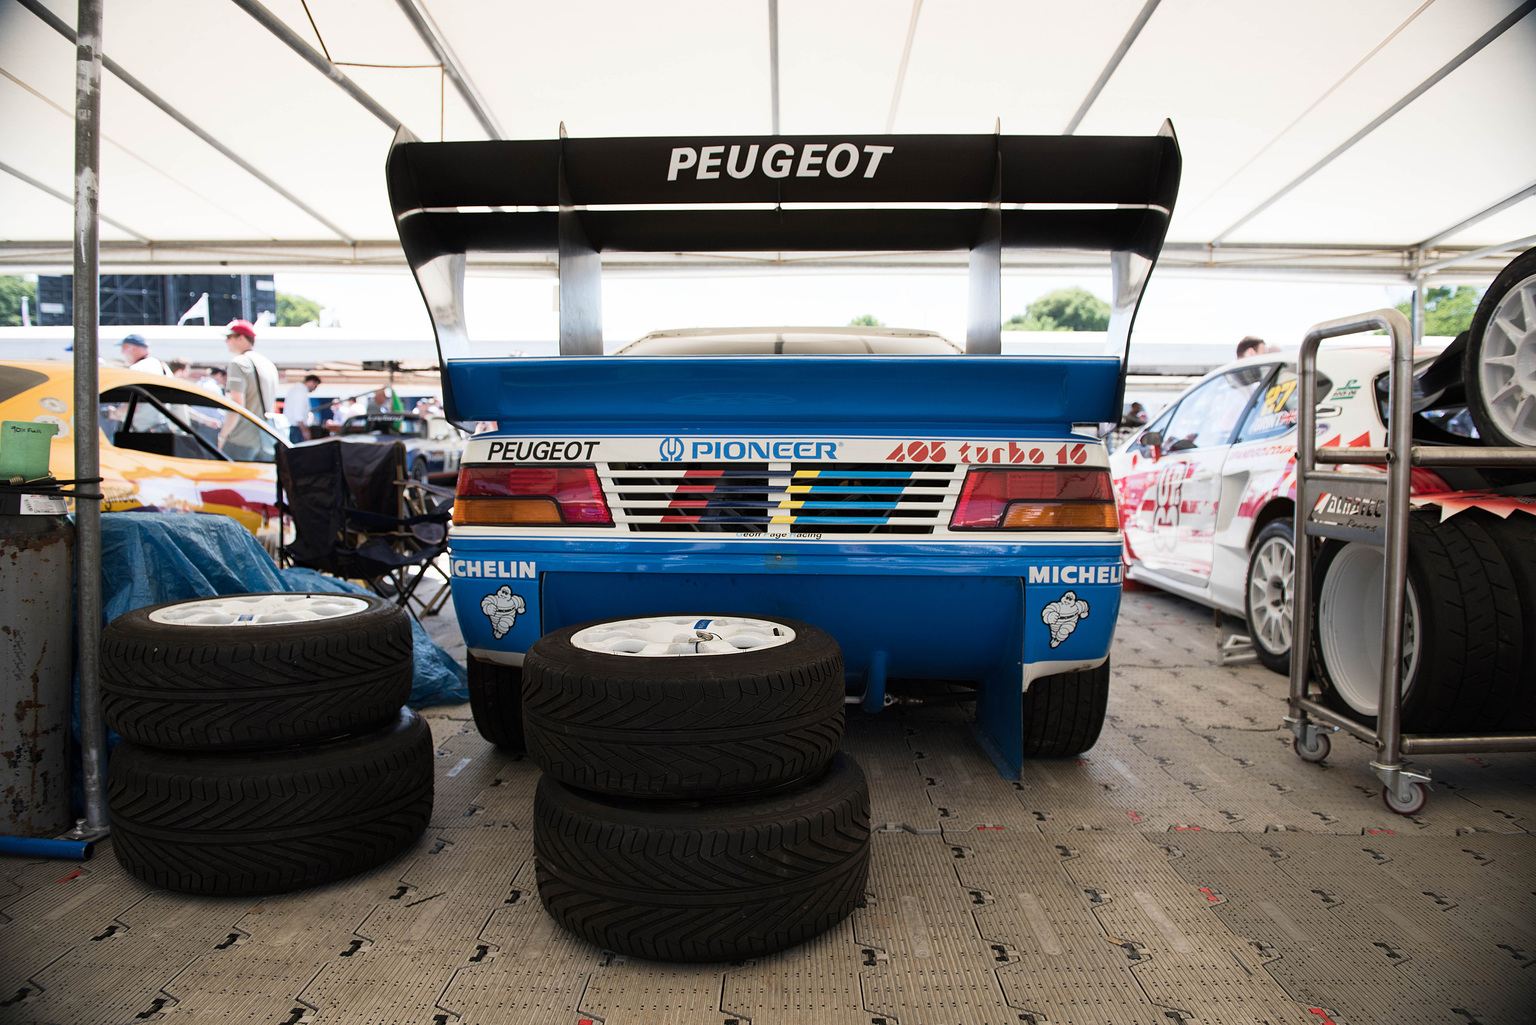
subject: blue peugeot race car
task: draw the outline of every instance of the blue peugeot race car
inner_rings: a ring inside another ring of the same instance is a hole
[[[808,625],[830,634],[841,650],[849,702],[877,712],[914,680],[974,688],[976,734],[1003,773],[1016,778],[1026,757],[1074,755],[1094,745],[1103,722],[1110,676],[1108,657],[1120,601],[1122,539],[1103,436],[1119,417],[1131,323],[1167,230],[1181,171],[1171,125],[1152,137],[919,136],[615,139],[423,144],[401,133],[386,168],[400,238],[436,324],[447,416],[497,426],[470,439],[461,460],[451,544],[454,601],[471,658],[471,677],[514,686],[531,646],[570,627],[575,649],[661,659],[711,652],[772,651]],[[600,257],[602,252],[967,252],[971,327],[961,345],[928,332],[861,328],[733,328],[660,331],[606,355],[601,332]],[[1097,250],[1109,254],[1114,290],[1108,352],[1101,356],[1001,355],[1001,265],[1005,250]],[[557,253],[560,277],[560,357],[473,357],[461,312],[466,252]],[[484,723],[481,731],[514,743],[508,721]]]

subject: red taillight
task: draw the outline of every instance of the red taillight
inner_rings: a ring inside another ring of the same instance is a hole
[[[1113,530],[1119,528],[1109,471],[1101,469],[972,469],[968,472],[950,524],[952,529],[1000,529]]]
[[[547,467],[502,466],[498,467],[465,467],[459,472],[453,522],[464,525],[612,525],[612,517],[604,499],[596,470],[591,467]]]

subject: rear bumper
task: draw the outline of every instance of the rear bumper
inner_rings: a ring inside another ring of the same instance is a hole
[[[613,616],[667,614],[772,614],[808,621],[831,632],[844,651],[850,689],[859,691],[877,654],[892,677],[964,680],[1013,679],[1020,690],[1040,676],[1098,665],[1107,656],[1119,605],[1121,563],[1118,537],[1095,543],[1027,544],[840,544],[700,542],[695,535],[687,541],[560,541],[487,537],[455,538],[451,551],[455,607],[468,646],[482,656],[513,664],[541,634],[575,623]]]

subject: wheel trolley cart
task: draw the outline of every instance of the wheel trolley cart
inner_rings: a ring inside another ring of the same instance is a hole
[[[1429,776],[1406,768],[1403,756],[1424,753],[1536,751],[1536,733],[1494,733],[1462,736],[1403,734],[1401,728],[1402,641],[1407,569],[1411,469],[1417,466],[1536,467],[1536,451],[1520,448],[1419,446],[1412,443],[1413,338],[1407,319],[1398,310],[1385,310],[1318,324],[1305,337],[1298,360],[1298,422],[1295,536],[1306,553],[1305,537],[1321,537],[1374,544],[1384,548],[1384,590],[1380,694],[1376,729],[1336,712],[1308,696],[1310,657],[1292,658],[1287,724],[1295,735],[1294,748],[1302,759],[1320,763],[1330,752],[1330,734],[1340,729],[1375,744],[1377,753],[1369,766],[1383,784],[1383,799],[1390,810],[1405,815],[1417,813],[1427,801]],[[1317,350],[1324,339],[1383,329],[1391,339],[1387,448],[1316,447]],[[1296,559],[1293,588],[1292,652],[1311,653],[1314,598],[1311,557]],[[1382,511],[1376,522],[1339,524],[1316,522],[1313,514],[1323,494],[1364,500]],[[1385,476],[1317,470],[1318,464],[1386,464]]]

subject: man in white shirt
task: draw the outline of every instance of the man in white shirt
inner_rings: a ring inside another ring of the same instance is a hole
[[[309,427],[313,421],[311,394],[323,381],[316,374],[308,374],[300,382],[295,382],[285,394],[283,412],[290,425],[290,443],[297,444],[309,439],[310,435]]]
[[[163,362],[150,355],[149,345],[142,336],[136,333],[131,333],[124,338],[120,344],[122,357],[130,369],[153,374],[169,376],[170,372]]]
[[[162,361],[150,355],[149,345],[142,336],[136,333],[129,333],[120,344],[121,356],[130,369],[155,375],[170,376],[171,372]],[[159,433],[169,430],[169,421],[147,402],[141,402],[135,412],[130,430],[136,433]],[[128,407],[126,403],[119,406],[112,415],[112,419],[120,420],[126,417]]]
[[[235,320],[227,328],[226,345],[233,357],[228,365],[227,397],[232,403],[245,409],[260,422],[266,423],[275,410],[278,387],[278,373],[271,360],[254,350],[256,336],[254,326],[244,320]],[[243,417],[228,415],[219,435],[219,446],[226,455],[237,461],[256,461],[262,453],[263,432]]]

